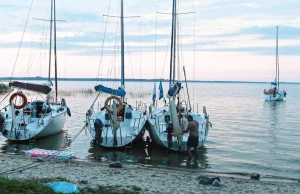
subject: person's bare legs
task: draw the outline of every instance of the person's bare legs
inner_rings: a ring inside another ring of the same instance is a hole
[[[195,161],[199,160],[198,159],[198,151],[197,146],[194,147],[195,157]]]
[[[190,146],[187,146],[188,160],[189,161],[191,161],[192,157],[191,148]]]

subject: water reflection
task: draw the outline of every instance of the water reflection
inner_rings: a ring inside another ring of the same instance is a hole
[[[29,150],[35,148],[45,149],[52,150],[59,150],[64,147],[67,148],[69,147],[65,145],[69,145],[70,137],[69,137],[67,132],[66,131],[62,131],[62,132],[51,136],[35,140],[36,141],[27,141],[23,142],[11,141],[6,140],[1,146],[0,151],[1,153],[10,154],[23,154],[23,151]]]
[[[97,146],[92,146],[87,150],[86,159],[94,161],[120,161],[125,164],[129,164],[148,165],[160,168],[172,167],[189,168],[194,168],[205,169],[210,168],[208,163],[207,152],[207,148],[203,146],[198,150],[199,156],[197,162],[187,163],[187,153],[170,152],[166,149],[159,146],[152,142],[149,136],[145,136],[142,140],[137,142],[133,144],[131,149],[120,148],[116,150],[114,149],[110,149]],[[34,142],[25,142],[5,141],[2,145],[0,149],[0,153],[11,154],[23,154],[23,151],[29,150],[35,148],[45,149],[52,150],[59,150],[69,144],[70,140],[70,137],[66,131],[62,131],[64,132],[58,134],[41,139],[39,139]],[[78,153],[75,152],[75,157]]]
[[[199,154],[198,160],[193,162],[189,164],[187,162],[187,153],[168,152],[168,150],[156,145],[153,143],[147,144],[140,142],[138,144],[134,144],[131,151],[125,151],[125,149],[113,150],[96,146],[97,147],[91,147],[88,151],[89,153],[87,157],[89,160],[106,161],[120,161],[128,164],[132,163],[137,164],[147,165],[164,168],[169,167],[183,167],[205,169],[210,168],[208,163],[207,152],[207,147],[201,147],[198,152]],[[148,148],[144,146],[148,144]]]
[[[269,151],[273,153],[276,153],[276,149],[278,148],[278,140],[277,133],[279,132],[280,128],[280,124],[282,121],[281,115],[283,111],[284,113],[285,107],[285,102],[269,102],[265,101],[264,104],[264,112],[267,117],[268,122],[270,123],[268,129],[271,139],[269,142],[272,145]],[[281,122],[279,121],[280,119],[281,121]]]

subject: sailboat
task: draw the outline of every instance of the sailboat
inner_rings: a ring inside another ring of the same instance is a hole
[[[276,73],[274,82],[271,82],[271,87],[267,92],[266,88],[263,93],[264,93],[264,97],[266,101],[284,101],[286,100],[286,96],[287,94],[285,90],[281,90],[279,87],[279,82],[280,84],[279,77],[279,66],[278,49],[278,27],[276,27],[277,32],[276,35]]]
[[[133,106],[126,102],[124,98],[126,94],[125,87],[125,71],[124,48],[124,27],[123,4],[123,0],[121,0],[121,14],[120,18],[121,22],[121,86],[117,89],[110,88],[100,84],[95,86],[95,90],[100,93],[98,95],[89,109],[86,114],[86,122],[88,130],[93,139],[91,143],[99,145],[104,147],[111,148],[115,148],[129,146],[135,141],[143,137],[145,130],[146,117],[145,116],[145,110],[141,109],[137,109],[133,107]],[[101,92],[111,95],[104,101],[104,106],[101,110],[96,112],[93,115],[93,106],[99,96]]]
[[[189,100],[181,99],[182,95],[179,94],[183,92],[182,82],[175,82],[175,65],[180,65],[176,63],[175,57],[176,51],[176,25],[176,21],[178,16],[177,11],[176,0],[173,0],[172,13],[172,29],[171,40],[170,63],[169,92],[168,90],[167,98],[169,98],[169,103],[165,102],[165,106],[155,109],[148,117],[149,129],[151,137],[153,141],[161,146],[170,150],[177,151],[187,151],[187,143],[189,135],[181,132],[186,129],[187,125],[187,121],[185,118],[191,115],[199,124],[198,132],[199,136],[198,143],[198,147],[202,146],[206,140],[210,129],[212,126],[209,120],[209,116],[206,111],[206,107],[203,107],[203,114],[200,114],[192,109],[191,103],[189,97],[188,89],[186,79],[185,69],[183,66],[183,71],[185,76],[186,92]],[[162,87],[160,82],[160,91]],[[176,103],[176,98],[177,100],[177,106]]]
[[[30,83],[15,81],[10,82],[9,85],[12,89],[18,90],[10,96],[9,104],[2,108],[0,118],[3,121],[0,124],[0,130],[3,136],[9,140],[22,141],[39,138],[52,135],[60,132],[64,126],[67,113],[70,117],[70,111],[66,104],[65,98],[59,102],[57,92],[58,87],[57,80],[57,65],[56,42],[56,23],[55,0],[51,0],[50,38],[48,82],[44,84]],[[50,79],[52,40],[52,26],[54,23],[54,38],[55,84],[55,101],[51,92],[52,90],[52,83]],[[39,99],[28,102],[28,101],[25,91],[30,91],[40,95],[46,95],[46,100],[42,99]]]

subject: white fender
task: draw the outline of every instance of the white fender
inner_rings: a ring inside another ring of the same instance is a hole
[[[115,133],[118,127],[118,122],[117,111],[116,104],[117,103],[113,102],[113,128]]]
[[[17,130],[16,123],[16,121],[15,110],[13,101],[10,101],[11,110],[12,118],[12,129],[14,129],[10,131],[14,131]]]
[[[170,107],[169,105],[171,116],[173,126],[174,134],[175,136],[179,136],[181,135],[180,130],[180,126],[178,116],[177,114],[175,102],[172,100],[170,100]]]

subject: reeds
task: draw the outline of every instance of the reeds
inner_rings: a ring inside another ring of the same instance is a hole
[[[133,92],[131,91],[128,93],[129,97],[134,98],[144,98],[152,96],[152,93],[147,91],[137,92]]]
[[[65,90],[59,90],[58,93],[59,95],[64,96],[75,96],[79,94],[88,95],[92,95],[96,92],[93,89],[89,88],[87,89],[81,89]]]
[[[0,84],[0,94],[3,93],[4,93],[8,92],[9,88],[8,85],[1,83]]]

